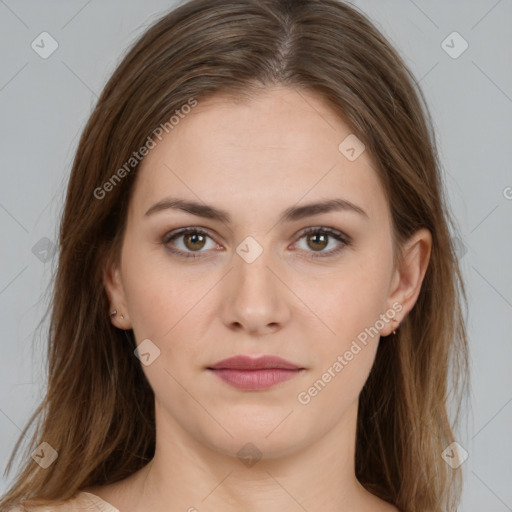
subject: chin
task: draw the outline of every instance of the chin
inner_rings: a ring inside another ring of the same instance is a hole
[[[262,459],[275,459],[287,456],[302,449],[314,441],[306,437],[305,433],[297,429],[294,424],[285,425],[286,421],[282,422],[283,418],[277,422],[273,422],[270,429],[267,424],[260,426],[248,423],[230,424],[227,429],[233,437],[221,432],[213,438],[209,436],[203,441],[216,451],[230,457],[236,457],[241,460]]]

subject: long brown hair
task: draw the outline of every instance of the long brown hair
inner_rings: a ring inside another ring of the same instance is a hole
[[[182,106],[219,92],[239,96],[263,90],[265,86],[280,85],[321,95],[364,143],[374,160],[391,209],[394,237],[398,247],[419,228],[428,228],[433,238],[431,257],[419,297],[393,340],[380,344],[373,368],[360,396],[356,448],[356,476],[367,489],[406,512],[454,511],[461,494],[461,473],[447,465],[440,454],[452,442],[467,385],[468,357],[463,311],[466,296],[451,236],[453,221],[446,205],[431,118],[422,93],[400,56],[365,16],[351,6],[334,0],[191,0],[168,13],[149,28],[125,56],[106,85],[83,132],[73,164],[60,228],[59,259],[54,283],[49,334],[47,393],[21,434],[6,469],[8,473],[21,442],[36,419],[37,425],[18,477],[0,502],[2,509],[16,503],[45,504],[71,498],[79,489],[116,482],[139,470],[153,457],[155,448],[154,395],[132,350],[136,347],[132,332],[115,329],[108,318],[109,305],[103,284],[103,270],[108,260],[119,256],[128,205],[139,165],[127,170],[126,163]],[[59,452],[54,464],[43,470],[29,455],[43,441]],[[97,193],[123,165],[126,172],[104,193]],[[451,420],[447,404],[457,405]]]

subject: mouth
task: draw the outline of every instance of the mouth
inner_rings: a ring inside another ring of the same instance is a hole
[[[283,359],[275,356],[263,356],[256,358],[252,358],[249,356],[236,356],[221,361],[207,368],[207,369],[228,384],[239,389],[246,390],[260,390],[267,389],[285,381],[289,380],[305,371],[305,368],[301,367]]]

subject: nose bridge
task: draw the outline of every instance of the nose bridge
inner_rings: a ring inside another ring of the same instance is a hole
[[[280,273],[276,268],[272,250],[262,245],[251,237],[247,237],[236,249],[236,253],[233,257],[233,268],[229,275],[230,282],[229,291],[230,296],[225,305],[224,314],[226,323],[241,326],[251,331],[263,330],[272,323],[273,327],[284,322],[288,316],[286,302],[285,291],[282,284],[273,273]]]
[[[275,283],[271,282],[275,279],[268,267],[273,268],[272,259],[273,261],[271,247],[264,247],[252,237],[247,237],[244,241],[240,243],[236,249],[236,255],[234,255],[234,270],[232,278],[235,280],[235,289],[237,294],[241,294],[240,298],[244,298],[244,294],[262,294],[272,296],[274,295],[273,290]]]

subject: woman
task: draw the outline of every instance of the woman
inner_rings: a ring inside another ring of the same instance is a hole
[[[40,419],[25,466],[0,503],[3,509],[75,511],[86,509],[123,512],[177,510],[422,511],[456,510],[460,492],[460,468],[447,465],[442,454],[455,440],[446,404],[452,393],[458,403],[467,381],[467,343],[461,308],[466,297],[449,232],[451,220],[445,203],[429,113],[406,65],[372,24],[353,7],[333,0],[194,0],[175,9],[147,30],[120,64],[106,86],[82,136],[72,170],[60,232],[60,255],[51,320],[48,391],[31,420]]]

